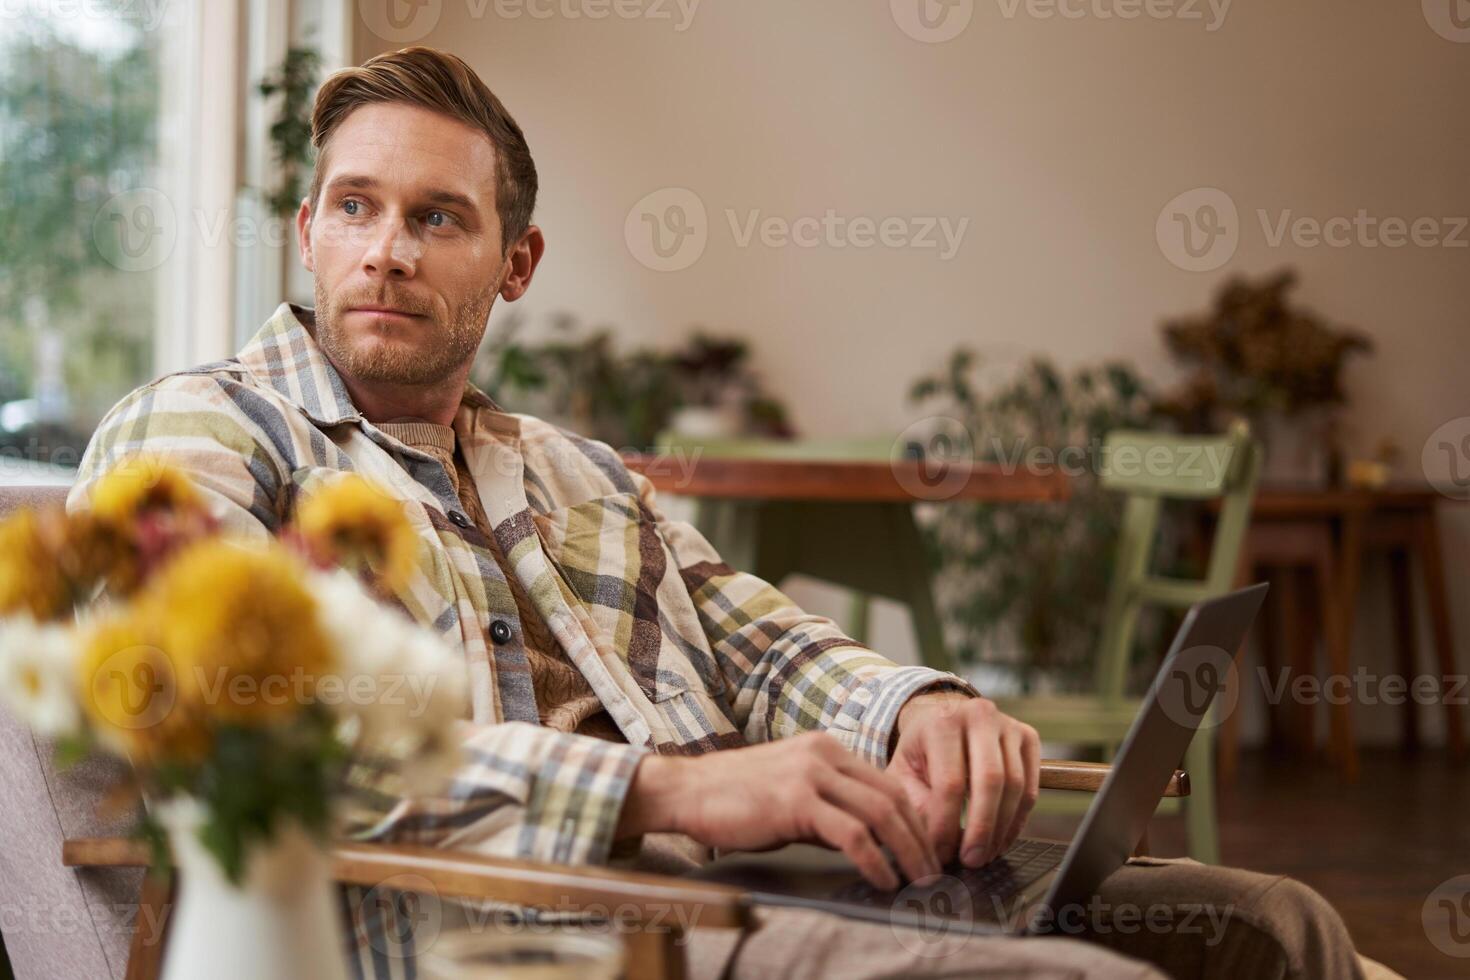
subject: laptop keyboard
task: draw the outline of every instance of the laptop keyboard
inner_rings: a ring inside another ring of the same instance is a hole
[[[953,889],[956,879],[968,891],[971,901],[991,897],[1006,898],[1016,894],[1059,865],[1067,851],[1068,845],[1037,840],[1022,839],[1000,857],[979,868],[968,868],[957,862],[945,868],[943,876],[933,883],[924,887],[912,886],[905,890],[905,895],[923,902],[925,890],[940,892]],[[897,893],[877,890],[863,879],[838,890],[832,897],[833,901],[870,906],[891,906]]]

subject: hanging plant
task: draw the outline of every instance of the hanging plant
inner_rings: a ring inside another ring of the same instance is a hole
[[[272,213],[283,218],[294,215],[304,195],[306,177],[312,164],[311,114],[322,58],[313,47],[291,47],[274,73],[268,74],[256,87],[260,95],[268,98],[279,93],[281,97],[278,112],[269,129],[269,135],[280,171],[279,183],[275,189],[265,192],[265,200]]]

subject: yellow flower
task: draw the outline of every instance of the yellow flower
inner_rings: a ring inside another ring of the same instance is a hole
[[[419,541],[404,511],[403,504],[377,485],[355,474],[340,479],[316,492],[302,502],[297,511],[296,529],[313,560],[353,570],[363,564],[376,571],[380,588],[390,591],[404,586],[415,565]]]
[[[57,556],[57,526],[55,520],[28,508],[16,512],[0,523],[0,615],[28,611],[37,622],[55,619],[71,609],[72,592]]]
[[[131,538],[120,528],[88,510],[65,515],[60,553],[57,559],[63,572],[82,598],[86,598],[97,583],[104,581],[113,595],[124,597],[134,592],[142,580],[144,570],[139,550]]]
[[[90,497],[92,511],[101,519],[126,527],[145,510],[158,509],[176,512],[189,512],[203,510],[198,492],[187,476],[153,456],[137,455],[128,458],[107,471],[93,486]]]
[[[317,680],[336,666],[331,646],[319,623],[316,603],[307,586],[303,564],[280,546],[242,548],[218,539],[207,539],[186,546],[148,584],[139,597],[139,614],[152,628],[180,673],[179,700],[221,721],[257,725],[290,718],[314,699]]]
[[[183,677],[176,662],[166,654],[156,633],[135,614],[127,614],[99,621],[83,639],[77,682],[83,707],[100,741],[111,750],[142,764],[200,761],[207,753],[212,742],[207,721],[192,703],[181,697]]]

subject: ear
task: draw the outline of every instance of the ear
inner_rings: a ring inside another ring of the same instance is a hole
[[[303,265],[308,271],[315,272],[313,255],[311,243],[311,227],[313,216],[308,198],[303,198],[296,217],[296,227],[298,235],[298,247],[301,260]]]
[[[506,274],[499,294],[506,302],[514,302],[526,293],[530,286],[534,273],[545,250],[545,239],[539,227],[532,225],[510,249],[506,258]]]

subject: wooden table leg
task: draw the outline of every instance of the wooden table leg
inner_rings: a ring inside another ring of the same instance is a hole
[[[1295,566],[1288,566],[1281,569],[1277,577],[1279,619],[1285,684],[1278,687],[1287,703],[1273,706],[1273,710],[1279,710],[1284,722],[1288,744],[1293,751],[1310,757],[1315,747],[1315,715],[1311,706],[1293,703],[1292,699],[1297,677],[1312,675],[1315,643],[1313,633],[1307,625],[1308,617],[1300,594],[1301,570]]]
[[[1392,610],[1397,666],[1406,684],[1412,686],[1416,669],[1415,665],[1418,648],[1417,621],[1414,608],[1409,556],[1403,548],[1391,548],[1388,553]],[[1419,745],[1418,704],[1411,695],[1405,698],[1401,715],[1403,748],[1408,751],[1416,751]]]
[[[125,976],[125,980],[156,980],[161,976],[166,939],[176,892],[176,876],[169,872],[155,874],[151,871],[145,875],[139,894]]]
[[[1338,584],[1334,594],[1330,579],[1331,567],[1320,567],[1319,574],[1321,603],[1324,613],[1325,636],[1331,675],[1342,678],[1338,694],[1351,693],[1351,649],[1360,584],[1365,514],[1354,509],[1343,515],[1338,554]],[[1359,764],[1351,722],[1351,697],[1344,697],[1337,703],[1329,705],[1333,751],[1343,774],[1349,781],[1357,781]]]
[[[1436,656],[1442,684],[1441,689],[1448,747],[1452,759],[1463,762],[1466,758],[1462,703],[1467,692],[1463,677],[1456,669],[1447,592],[1435,510],[1431,507],[1425,510],[1417,523],[1417,543],[1422,566]],[[1442,696],[1449,694],[1458,695],[1453,701]]]
[[[1227,689],[1235,689],[1237,709],[1228,713],[1219,727],[1217,742],[1217,778],[1221,785],[1233,784],[1238,774],[1240,721],[1239,696],[1245,692],[1241,689],[1242,677],[1249,676],[1242,670],[1240,661],[1247,656],[1245,643],[1230,663],[1227,678]],[[1248,538],[1242,546],[1235,581],[1236,588],[1243,588],[1251,584],[1257,573]],[[1263,663],[1267,660],[1264,650],[1272,623],[1266,620],[1261,628],[1252,632],[1261,639]],[[1273,609],[1273,604],[1269,595],[1263,614]]]
[[[944,641],[942,625],[932,592],[932,578],[921,533],[916,521],[913,507],[906,504],[886,505],[890,530],[895,547],[890,559],[896,572],[902,577],[918,646],[924,665],[937,670],[952,671],[956,664]]]
[[[1265,688],[1268,692],[1280,679],[1280,672],[1285,666],[1282,659],[1283,614],[1282,575],[1279,569],[1265,577],[1270,581],[1273,591],[1267,597],[1261,612],[1261,627],[1255,631],[1259,641],[1261,665],[1267,681]],[[1277,699],[1267,697],[1267,745],[1272,751],[1280,752],[1287,740],[1287,727],[1283,713],[1284,705]],[[1240,715],[1238,708],[1232,717]]]

